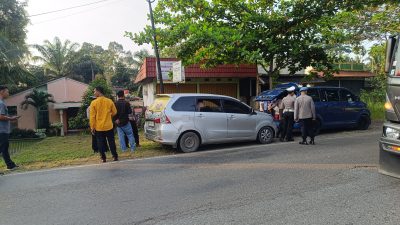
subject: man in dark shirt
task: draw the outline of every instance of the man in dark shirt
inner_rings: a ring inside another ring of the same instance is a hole
[[[130,104],[125,99],[124,92],[122,91],[118,91],[117,94],[118,99],[115,103],[115,105],[117,109],[117,113],[114,119],[117,126],[117,130],[120,144],[122,151],[125,152],[127,148],[124,136],[126,135],[128,138],[131,151],[132,152],[134,151],[136,146],[132,128],[131,124],[129,122],[129,116],[132,112],[132,110]]]
[[[2,153],[2,155],[8,169],[10,170],[18,167],[11,159],[9,153],[9,143],[10,125],[10,121],[14,121],[18,119],[20,117],[18,116],[9,116],[7,107],[5,104],[4,99],[6,99],[9,95],[9,91],[7,87],[5,86],[1,86],[0,84],[0,153]]]

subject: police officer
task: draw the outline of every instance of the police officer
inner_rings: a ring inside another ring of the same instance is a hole
[[[300,89],[301,95],[296,99],[295,103],[294,112],[294,118],[296,122],[299,120],[302,126],[301,130],[302,132],[302,141],[298,143],[306,145],[309,144],[315,145],[314,140],[313,123],[316,119],[315,106],[313,100],[310,96],[307,95],[307,91],[308,89],[307,87],[303,87]],[[307,137],[308,135],[311,139],[309,143],[307,143]]]
[[[282,99],[283,110],[283,114],[282,135],[280,139],[280,141],[285,141],[283,140],[290,141],[288,142],[294,141],[293,138],[292,133],[294,121],[295,102],[296,100],[295,92],[295,87],[293,86],[286,89],[288,93],[288,95]]]

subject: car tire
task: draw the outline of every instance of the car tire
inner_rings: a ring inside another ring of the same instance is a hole
[[[257,138],[258,142],[262,144],[268,144],[272,142],[274,137],[274,130],[270,127],[266,126],[264,127],[263,127],[259,130]]]
[[[321,121],[318,119],[314,121],[313,124],[313,128],[314,134],[315,136],[319,134],[321,130]]]
[[[200,139],[198,135],[194,132],[185,132],[180,138],[178,142],[179,149],[183,152],[185,153],[196,152],[200,145]]]
[[[361,116],[357,124],[357,129],[362,130],[367,130],[369,127],[371,123],[371,120],[369,116],[364,115],[362,116]]]

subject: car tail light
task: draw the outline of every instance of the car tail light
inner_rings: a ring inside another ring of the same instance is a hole
[[[169,118],[168,117],[165,113],[161,113],[160,117],[155,119],[154,118],[154,123],[163,124],[169,124],[171,123]]]

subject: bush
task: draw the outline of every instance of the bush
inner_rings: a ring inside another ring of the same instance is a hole
[[[13,129],[10,135],[10,138],[13,139],[31,138],[40,138],[40,137],[34,130],[26,129],[22,129],[16,128],[14,129]]]
[[[77,113],[79,114],[75,117],[69,119],[68,121],[69,129],[84,129],[89,127],[89,121],[86,117],[86,115],[83,116],[81,113]]]

